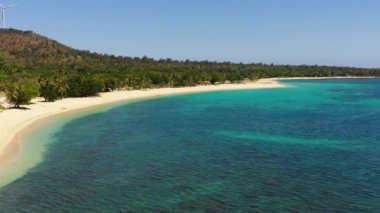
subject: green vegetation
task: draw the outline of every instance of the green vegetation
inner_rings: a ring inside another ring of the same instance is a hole
[[[13,81],[13,83],[7,83],[5,86],[5,91],[6,97],[10,104],[13,104],[15,108],[20,108],[20,104],[21,105],[29,104],[32,98],[37,97],[39,94],[38,85],[32,80],[18,79]]]
[[[0,91],[7,91],[7,98],[12,98],[12,103],[18,105],[26,103],[28,98],[38,95],[35,90],[47,101],[54,101],[66,97],[80,97],[93,96],[100,92],[106,92],[118,89],[132,89],[193,86],[200,84],[214,84],[228,81],[237,83],[247,79],[253,80],[261,78],[278,77],[320,77],[343,76],[380,76],[380,69],[369,69],[346,67],[273,65],[258,63],[247,64],[226,62],[192,61],[187,60],[183,61],[168,59],[155,60],[147,57],[137,58],[116,56],[93,53],[73,49],[29,31],[20,31],[12,30],[0,30]],[[28,79],[31,83],[24,85],[17,83],[21,79]],[[14,99],[24,99],[20,102]]]
[[[66,82],[63,77],[60,77],[56,75],[41,75],[38,81],[39,83],[40,96],[45,98],[45,101],[49,102],[53,102],[59,99],[61,99],[67,96],[68,86]]]

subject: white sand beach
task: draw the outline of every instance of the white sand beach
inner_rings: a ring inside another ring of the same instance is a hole
[[[255,82],[240,84],[228,84],[190,87],[176,88],[165,88],[145,90],[121,91],[116,91],[108,93],[102,93],[99,97],[77,98],[69,98],[57,101],[53,103],[43,102],[43,99],[39,98],[33,100],[31,105],[28,105],[29,110],[23,110],[11,109],[0,112],[0,175],[5,168],[15,162],[17,162],[17,157],[23,145],[19,140],[16,140],[18,133],[22,130],[32,126],[35,123],[41,119],[63,113],[116,102],[140,99],[160,96],[180,94],[215,91],[232,90],[255,89],[268,89],[286,87],[274,79],[262,79]],[[6,108],[4,96],[0,101]]]
[[[380,78],[376,76],[337,76],[335,77],[286,77],[270,78],[273,80],[321,80],[338,79],[365,79]]]

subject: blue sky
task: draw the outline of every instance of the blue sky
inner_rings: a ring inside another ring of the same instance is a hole
[[[259,62],[281,64],[308,64],[380,67],[380,0],[374,0],[106,0],[2,0],[8,3],[18,3],[17,7],[7,11],[8,25],[15,28],[34,31],[76,48],[111,54],[131,56],[147,56],[157,58],[163,58],[229,61],[240,62]]]

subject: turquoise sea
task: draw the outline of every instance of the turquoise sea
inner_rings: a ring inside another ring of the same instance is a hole
[[[296,80],[282,81],[291,87],[280,89],[252,90],[213,92],[165,97],[109,106],[63,118],[54,118],[27,135],[24,144],[31,149],[23,149],[22,156],[28,156],[33,147],[42,147],[42,158],[34,157],[39,163],[22,177],[0,189],[0,212],[302,212],[380,212],[380,79],[341,79],[337,80]]]

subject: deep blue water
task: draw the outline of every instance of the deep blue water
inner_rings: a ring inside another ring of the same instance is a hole
[[[283,81],[293,87],[280,89],[215,92],[167,97],[126,104],[74,119],[58,131],[53,140],[48,142],[43,161],[20,179],[0,189],[0,212],[261,212],[380,212],[380,79],[352,79],[347,80],[309,80]],[[44,132],[43,127],[37,131]]]

